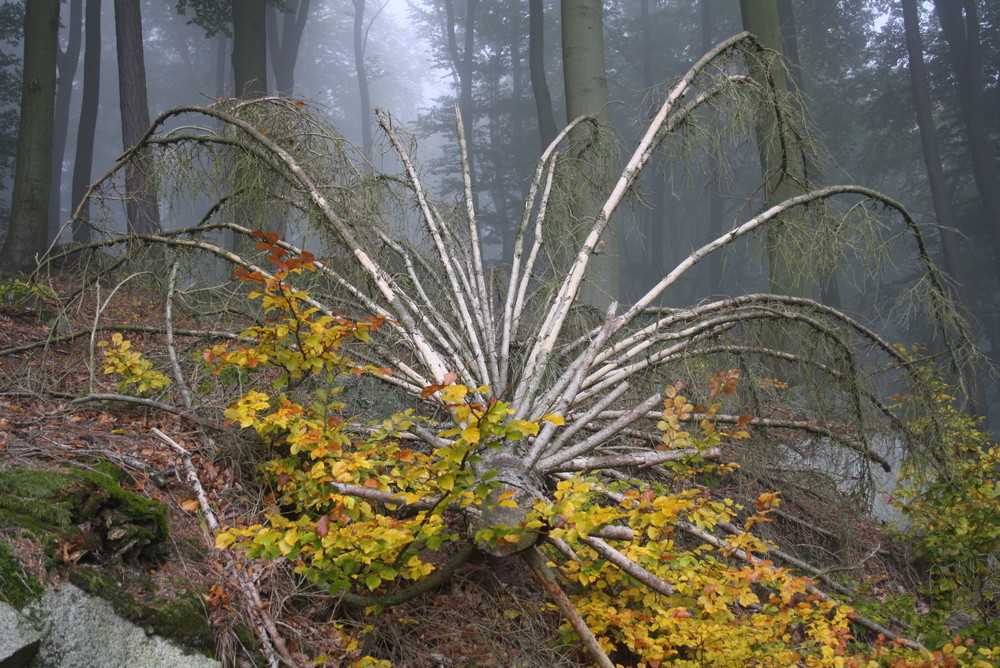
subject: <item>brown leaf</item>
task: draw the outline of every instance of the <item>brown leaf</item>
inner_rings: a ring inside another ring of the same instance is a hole
[[[316,525],[316,532],[319,537],[324,537],[328,534],[329,530],[329,515],[323,515],[318,521]]]

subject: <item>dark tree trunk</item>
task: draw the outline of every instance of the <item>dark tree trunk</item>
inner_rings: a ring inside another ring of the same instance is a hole
[[[369,86],[365,61],[366,33],[364,27],[366,0],[352,0],[354,7],[353,38],[355,67],[360,99],[360,106],[363,149],[366,155],[370,154],[372,139],[372,115]]]
[[[120,104],[123,143],[126,150],[137,144],[149,126],[149,117],[144,62],[143,41],[140,4],[132,0],[114,0],[115,14]],[[160,223],[158,206],[150,177],[150,154],[145,150],[133,159],[126,171],[127,215],[129,228],[132,232],[147,234],[160,231]]]
[[[59,11],[59,0],[27,0],[24,19],[24,50],[19,132],[10,218],[6,237],[0,253],[0,266],[14,270],[27,270],[35,265],[37,256],[45,252],[51,174],[52,138],[56,80],[56,55],[58,47]]]
[[[760,106],[755,130],[764,182],[765,206],[771,206],[803,192],[805,185],[805,168],[801,143],[789,130],[777,111],[789,92],[788,78],[781,64],[769,69],[766,61],[768,54],[750,62],[750,73],[765,92],[766,100]],[[815,286],[812,277],[807,277],[807,268],[802,266],[799,258],[787,257],[785,238],[789,232],[788,225],[805,228],[805,212],[801,206],[782,215],[782,223],[769,228],[767,238],[770,279],[770,291],[776,294],[811,297]],[[783,60],[786,58],[776,0],[740,0],[743,28],[755,34],[762,46]]]
[[[467,141],[470,147],[470,160],[473,141],[472,129],[473,125],[473,111],[472,78],[474,66],[474,37],[475,13],[478,0],[466,0],[466,7],[463,50],[459,53],[453,0],[445,0],[446,15],[448,23],[447,29],[448,47],[451,60],[459,82],[459,105],[463,119],[463,125]]]
[[[567,120],[571,121],[581,116],[592,116],[602,123],[608,120],[608,93],[603,31],[603,6],[601,0],[560,0],[563,65]],[[619,222],[616,218],[608,224],[602,237],[603,251],[592,257],[587,269],[588,279],[581,288],[581,301],[603,312],[611,302],[621,300],[621,252],[618,230]],[[571,134],[584,180],[594,185],[574,194],[574,218],[592,222],[599,212],[608,177],[614,171],[606,156],[591,146],[590,137],[594,127],[587,123],[577,126]],[[576,248],[583,242],[581,238],[574,241]]]
[[[723,202],[720,192],[724,169],[721,168],[719,156],[713,152],[711,159],[712,163],[710,181],[708,190],[709,206],[708,235],[710,239],[718,238],[723,233]],[[714,23],[713,0],[699,0],[701,24],[701,52],[706,54],[714,45]],[[713,253],[707,257],[709,278],[709,289],[718,294],[724,293],[723,278],[723,267],[722,256],[718,253]]]
[[[959,295],[966,301],[967,281],[959,254],[956,234],[952,231],[956,225],[949,197],[933,122],[931,102],[924,59],[917,0],[901,0],[909,63],[911,86],[921,140],[921,144],[934,208],[941,235],[943,265],[945,270],[957,284]]]
[[[448,24],[446,28],[449,54],[459,85],[459,107],[468,149],[468,159],[470,174],[474,186],[476,182],[475,161],[475,148],[472,79],[474,68],[474,35],[476,7],[479,0],[466,0],[466,12],[465,16],[463,50],[459,52],[456,30],[456,20],[453,0],[445,0],[446,19]],[[478,211],[478,193],[473,186],[474,209]]]
[[[935,0],[935,6],[944,36],[948,44],[953,69],[957,83],[975,184],[984,208],[983,229],[990,240],[993,253],[993,267],[1000,282],[1000,189],[1000,183],[993,155],[993,148],[989,133],[982,75],[982,59],[979,35],[979,23],[976,3],[972,0]]]
[[[82,96],[71,190],[71,208],[75,209],[81,201],[87,188],[90,184],[96,128],[99,106],[101,51],[101,0],[87,0],[85,20],[85,37]],[[73,240],[84,244],[90,241],[90,228],[86,221],[89,217],[89,201],[73,221]]]
[[[531,83],[535,101],[540,137],[540,144],[543,151],[552,142],[558,133],[553,110],[551,96],[546,79],[544,53],[544,17],[542,0],[529,0],[529,68]]]
[[[62,174],[69,120],[69,110],[73,86],[81,50],[82,16],[82,0],[71,0],[66,51],[59,50],[57,54],[57,82],[54,118],[52,162],[52,182],[50,190],[48,240],[54,240],[64,222],[61,209]]]
[[[294,91],[294,73],[303,33],[310,9],[310,0],[285,0],[284,4],[289,11],[280,13],[274,6],[267,7],[267,19],[266,26],[268,51],[275,80],[275,88],[279,95],[292,96]],[[278,29],[279,17],[281,26],[280,35]]]
[[[956,223],[948,193],[934,126],[929,88],[924,59],[917,0],[901,0],[908,57],[911,85],[924,160],[933,204],[941,238],[943,266],[954,283],[955,296],[967,313],[969,302],[969,283],[960,254],[957,235],[954,230]],[[985,414],[986,401],[981,379],[973,377],[973,388],[970,393],[974,412]]]
[[[265,96],[268,90],[266,72],[266,29],[265,4],[264,0],[231,0],[233,21],[233,46],[232,61],[235,83],[235,96],[248,99]]]

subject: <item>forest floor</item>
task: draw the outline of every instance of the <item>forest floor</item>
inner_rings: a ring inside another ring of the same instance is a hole
[[[266,665],[257,636],[261,626],[255,606],[273,620],[290,658],[300,666],[353,666],[366,654],[403,668],[476,666],[571,667],[589,663],[581,648],[561,631],[559,611],[544,597],[520,559],[475,556],[442,586],[414,600],[378,613],[351,608],[297,576],[287,560],[264,562],[216,549],[214,536],[179,456],[152,432],[157,428],[189,452],[209,505],[223,526],[245,526],[260,521],[267,491],[256,469],[270,454],[260,439],[223,424],[224,396],[196,417],[126,402],[80,400],[93,392],[116,392],[114,381],[100,372],[101,349],[93,344],[112,335],[104,328],[91,338],[95,303],[85,301],[70,314],[51,299],[34,299],[28,307],[5,302],[0,288],[0,471],[14,467],[90,470],[107,461],[126,474],[122,488],[164,504],[170,525],[164,559],[124,562],[79,536],[93,527],[73,526],[73,536],[42,537],[30,531],[0,527],[0,539],[12,545],[25,570],[55,586],[74,577],[80,567],[104,569],[129,600],[147,600],[151,591],[159,601],[196,601],[211,632],[204,645],[228,666]],[[865,515],[850,515],[852,543],[844,542],[844,517],[825,504],[798,505],[791,496],[782,507],[799,517],[781,528],[798,543],[817,546],[818,560],[848,548],[862,556],[851,569],[858,580],[869,580],[868,596],[879,602],[883,594],[915,591],[880,523]],[[163,296],[123,288],[101,314],[101,326],[148,324],[161,318]],[[158,333],[128,332],[132,347],[166,370],[165,337]],[[250,605],[234,574],[234,564],[256,587],[260,603]],[[48,281],[56,293],[67,295],[79,286],[71,275],[62,275]],[[744,480],[725,492],[755,498],[758,482]],[[837,559],[821,566],[837,570]],[[43,341],[48,344],[11,352]]]
[[[95,462],[106,460],[129,475],[121,487],[166,505],[170,528],[167,558],[148,563],[115,563],[97,547],[83,548],[67,539],[46,540],[27,530],[0,529],[0,539],[10,543],[26,571],[54,586],[70,578],[73,568],[84,565],[119,569],[114,578],[134,598],[152,590],[159,599],[172,600],[196,592],[212,631],[214,654],[228,665],[264,665],[244,602],[228,566],[230,557],[214,548],[214,539],[176,453],[151,434],[155,427],[188,449],[209,503],[224,526],[251,519],[260,510],[263,494],[253,468],[264,458],[263,446],[233,437],[232,431],[208,429],[181,416],[121,402],[74,402],[89,391],[91,341],[86,336],[0,357],[0,469],[19,467],[93,470]],[[373,616],[349,609],[294,574],[288,562],[260,562],[235,558],[259,590],[263,609],[274,620],[291,656],[302,666],[350,666],[366,653],[401,667],[476,666],[577,666],[585,663],[582,653],[560,639],[558,611],[538,593],[520,559],[473,558],[450,582],[416,600]],[[36,303],[28,310],[0,302],[0,351],[51,339],[52,325],[44,321],[50,304]],[[102,317],[103,323],[146,323],[154,305],[140,292],[118,296]],[[129,334],[135,349],[154,355],[164,347],[160,334]],[[72,277],[54,277],[51,286],[60,294],[75,288]],[[98,391],[114,391],[97,370]]]

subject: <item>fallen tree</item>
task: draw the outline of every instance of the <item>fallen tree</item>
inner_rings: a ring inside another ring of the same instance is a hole
[[[728,104],[783,103],[741,71],[759,49],[745,33],[718,45],[672,87],[595,215],[571,235],[548,207],[560,193],[561,148],[571,127],[594,122],[582,117],[559,135],[537,162],[507,265],[487,262],[462,137],[463,207],[446,213],[428,196],[408,142],[386,113],[378,112],[379,123],[402,174],[376,172],[300,103],[273,98],[170,109],[89,193],[92,211],[115,206],[122,170],[142,152],[155,150],[162,188],[173,187],[173,206],[201,207],[196,224],[158,234],[121,234],[94,218],[94,243],[50,256],[104,257],[90,284],[144,252],[171,276],[164,304],[179,303],[187,318],[214,311],[216,324],[248,322],[232,345],[209,345],[204,355],[216,374],[271,368],[272,387],[250,390],[228,406],[226,416],[291,451],[270,465],[284,500],[297,514],[270,513],[269,524],[225,531],[220,544],[242,544],[257,556],[292,558],[309,578],[357,605],[389,606],[421,593],[476,549],[500,556],[521,553],[600,666],[613,648],[648,663],[774,652],[778,663],[846,653],[852,622],[914,650],[920,645],[836,602],[816,586],[768,560],[768,544],[748,531],[768,519],[777,497],[764,494],[738,502],[716,496],[704,481],[731,470],[732,459],[783,467],[788,450],[835,449],[848,458],[857,488],[866,485],[870,465],[891,469],[888,439],[915,455],[941,444],[932,422],[918,434],[908,427],[915,415],[935,415],[936,395],[918,361],[854,318],[811,299],[761,293],[716,299],[680,310],[661,307],[662,297],[699,262],[773,226],[808,220],[812,229],[784,229],[782,238],[803,265],[846,256],[862,238],[878,253],[898,229],[919,262],[920,276],[903,309],[918,309],[940,337],[945,373],[958,374],[969,353],[961,324],[914,220],[898,202],[855,184],[813,188],[757,213],[692,252],[635,302],[597,313],[579,299],[602,236],[660,146],[697,131],[705,113]],[[390,387],[412,406],[363,435],[341,423],[342,405],[328,389],[335,375],[356,371]],[[204,256],[216,258],[253,286],[259,308],[223,286]],[[172,376],[187,405],[205,369],[180,367],[171,337]],[[560,596],[546,560],[560,556],[560,576],[578,586],[575,596]],[[749,457],[748,427],[755,422],[769,434]],[[424,550],[443,551],[447,563],[437,568],[420,557]],[[911,399],[902,413],[886,396],[902,389]],[[567,238],[584,240],[571,253],[547,251]],[[787,400],[776,373],[787,373],[798,396]],[[142,385],[147,368],[118,366]],[[176,266],[182,266],[186,287],[175,287]],[[692,368],[712,379],[702,390]],[[785,219],[782,214],[802,208],[810,215]],[[682,394],[685,376],[698,396]],[[854,270],[878,269],[879,258]],[[165,331],[176,329],[168,309]],[[869,656],[896,651],[878,646]]]

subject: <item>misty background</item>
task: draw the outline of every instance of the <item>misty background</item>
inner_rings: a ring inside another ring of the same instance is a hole
[[[998,270],[1000,185],[995,166],[1000,125],[1000,3],[995,0],[916,2],[920,51],[926,72],[928,113],[937,142],[943,189],[935,202],[928,181],[927,147],[918,122],[913,71],[913,31],[908,37],[901,2],[881,0],[781,1],[783,36],[793,84],[803,95],[827,159],[814,167],[825,184],[859,183],[881,191],[906,205],[920,222],[972,320],[979,346],[995,362],[1000,351],[1000,274]],[[468,104],[475,186],[490,260],[505,260],[534,163],[546,143],[530,65],[530,8],[541,9],[544,75],[557,128],[566,124],[558,1],[505,0],[288,0],[268,4],[268,91],[308,101],[358,147],[366,142],[358,64],[362,62],[373,108],[385,108],[420,140],[419,158],[433,191],[453,203],[461,189],[454,126],[454,103]],[[622,266],[617,298],[626,301],[640,294],[693,250],[750,216],[762,203],[760,164],[752,133],[723,138],[692,137],[685,150],[656,158],[658,164],[643,177],[641,192],[621,217],[617,252]],[[668,86],[715,43],[742,30],[739,1],[622,0],[604,2],[604,38],[609,96],[608,115],[626,151],[631,149]],[[232,26],[223,10],[228,3],[209,0],[140,1],[149,119],[172,106],[207,103],[235,95]],[[69,184],[74,170],[84,78],[85,6],[94,0],[62,2],[50,240],[76,207]],[[0,4],[0,119],[6,130],[0,138],[1,227],[7,225],[18,125],[23,1]],[[720,259],[705,263],[672,292],[664,306],[680,307],[717,295],[767,291],[767,257],[752,239]],[[106,0],[100,6],[100,94],[90,180],[98,178],[124,150],[120,117],[114,3]],[[854,283],[849,259],[823,289],[823,300],[878,326],[884,296],[894,294],[911,280],[916,255],[898,251],[888,279],[877,285]],[[290,90],[280,90],[281,68],[274,40],[287,42],[297,19],[301,28]],[[916,321],[905,331],[883,331],[888,339],[910,346],[929,336]],[[996,415],[1000,401],[992,376],[983,376],[983,412]],[[363,11],[364,54],[356,53],[355,17]],[[378,166],[386,148],[375,129],[370,158]],[[162,224],[166,230],[191,224],[163,210]],[[942,205],[952,216],[942,234]],[[57,241],[71,239],[67,229]]]

